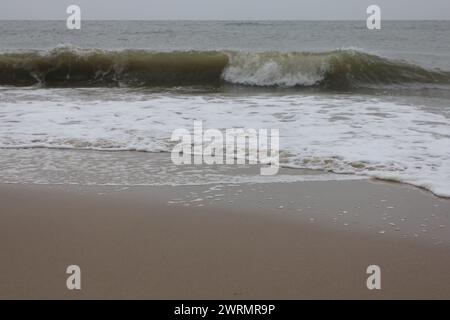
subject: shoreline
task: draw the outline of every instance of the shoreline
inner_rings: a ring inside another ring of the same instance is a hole
[[[347,300],[450,299],[450,20],[383,20],[376,7],[373,15],[363,7],[349,10],[349,17],[359,12],[367,20],[301,20],[235,21],[220,20],[231,14],[231,2],[218,10],[204,6],[190,10],[162,8],[161,14],[172,16],[215,16],[218,20],[84,20],[83,15],[60,12],[68,21],[1,20],[0,56],[0,300],[94,299],[211,300],[272,300],[341,299]],[[266,4],[251,8],[241,4],[233,14],[240,15],[290,16],[293,8]],[[111,14],[125,18],[137,10],[141,18],[156,13],[143,5]],[[399,14],[432,17],[445,11],[427,4],[427,10]],[[320,17],[312,4],[294,15]],[[6,5],[6,18],[20,15]],[[337,16],[343,12],[330,5],[328,11]],[[47,10],[29,8],[35,16]],[[97,9],[90,5],[90,16]]]
[[[364,181],[351,181],[221,185],[213,186],[131,188],[63,186],[0,185],[2,204],[0,219],[0,279],[0,299],[101,299],[344,299],[419,299],[450,298],[450,248],[445,228],[434,230],[430,221],[428,232],[415,238],[410,231],[426,215],[439,220],[438,224],[448,221],[450,202],[411,187]],[[82,272],[82,291],[67,291],[65,268],[73,264],[80,265]],[[366,267],[376,264],[382,269],[382,291],[371,291],[366,288]],[[382,211],[391,206],[392,220],[408,213],[408,226],[403,226],[400,233],[388,228],[389,224],[380,219]],[[375,223],[370,230],[366,225],[378,211],[381,224],[386,224],[386,232],[381,235]],[[438,245],[431,238],[438,235],[444,239]],[[409,233],[410,237],[402,238],[402,233]],[[340,221],[334,224],[333,215]]]

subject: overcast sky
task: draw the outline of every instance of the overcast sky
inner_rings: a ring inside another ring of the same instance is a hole
[[[382,9],[382,18],[388,20],[394,19],[445,20],[450,20],[450,0],[0,0],[0,19],[66,19],[66,7],[71,4],[77,4],[82,8],[82,19],[99,19],[114,20],[118,19],[137,20],[170,20],[174,19],[195,20],[361,20],[366,19],[366,8],[372,4],[378,4]]]

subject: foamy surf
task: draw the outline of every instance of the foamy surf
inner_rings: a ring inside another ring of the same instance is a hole
[[[446,116],[429,111],[420,106],[412,106],[382,99],[355,95],[284,95],[276,96],[269,94],[240,96],[215,94],[199,95],[155,93],[125,89],[31,89],[8,88],[0,90],[0,149],[35,148],[116,151],[169,152],[173,146],[170,137],[173,130],[180,128],[192,129],[194,120],[204,120],[204,127],[223,129],[235,127],[250,128],[280,128],[281,160],[283,166],[316,170],[335,173],[394,180],[425,188],[442,197],[450,197],[450,121]],[[26,170],[27,164],[22,168],[20,162],[14,162],[14,170]]]

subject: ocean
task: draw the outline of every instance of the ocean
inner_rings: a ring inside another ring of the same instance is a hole
[[[214,21],[82,21],[82,30],[67,30],[64,21],[0,21],[0,183],[80,184],[99,185],[136,185],[252,182],[374,178],[401,182],[424,188],[441,197],[450,197],[450,21],[384,21],[381,30],[367,30],[365,21]],[[273,178],[263,178],[257,175],[238,174],[228,168],[188,168],[184,171],[150,154],[169,154],[173,147],[170,134],[177,128],[192,128],[194,121],[203,121],[206,128],[259,128],[280,130],[281,165],[288,170]]]

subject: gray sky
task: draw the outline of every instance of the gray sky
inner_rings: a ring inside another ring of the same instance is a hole
[[[402,20],[409,19],[450,20],[450,0],[289,0],[113,0],[0,0],[0,19],[66,19],[66,7],[71,4],[77,4],[82,8],[82,19],[100,19],[113,20],[117,19],[142,20],[170,20],[175,19],[198,20],[365,20],[367,16],[365,11],[369,4],[378,4],[382,9],[382,18],[387,20],[396,19]]]

